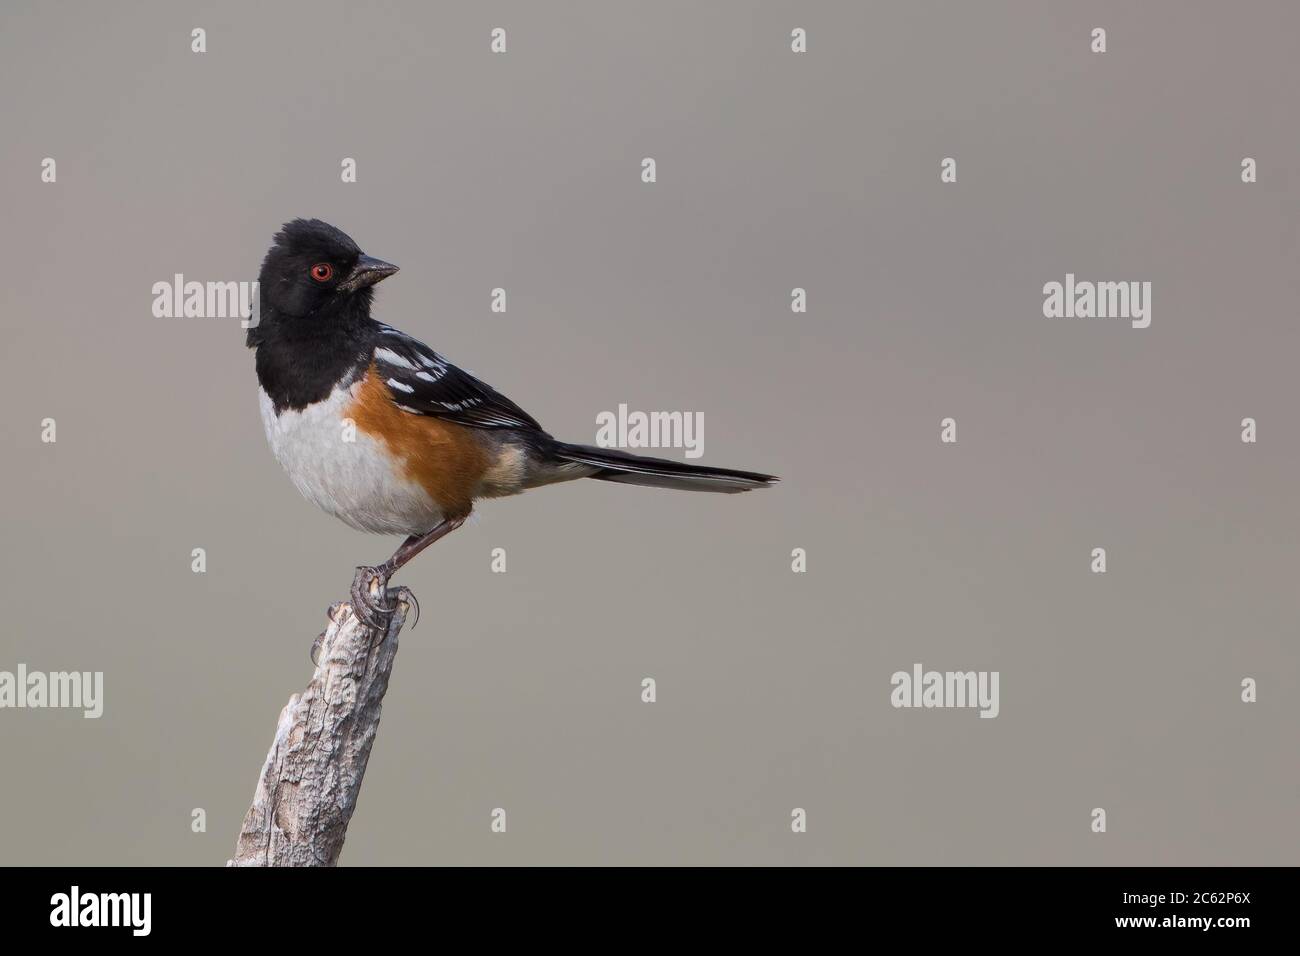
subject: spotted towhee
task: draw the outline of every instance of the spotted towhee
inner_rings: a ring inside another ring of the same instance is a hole
[[[666,488],[733,493],[768,486],[779,479],[758,473],[695,466],[613,450],[556,441],[520,406],[415,339],[370,317],[374,285],[399,269],[362,253],[351,237],[323,221],[298,219],[286,224],[276,236],[260,270],[260,322],[248,331],[247,345],[255,349],[262,419],[273,451],[303,496],[359,530],[409,536],[386,563],[359,569],[352,590],[354,612],[370,627],[381,626],[380,612],[390,612],[385,592],[389,577],[422,550],[464,523],[477,498],[513,495],[541,485],[582,478]]]

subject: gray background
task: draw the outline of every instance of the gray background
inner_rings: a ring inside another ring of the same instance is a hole
[[[378,290],[376,313],[478,372],[568,440],[594,440],[596,413],[619,405],[705,413],[705,463],[773,471],[786,479],[776,490],[730,498],[580,482],[494,503],[398,577],[422,598],[424,619],[404,640],[344,863],[1292,864],[1297,863],[1297,353],[1298,9],[1293,3],[674,3],[364,4],[332,3],[5,4],[0,21],[0,178],[4,377],[0,668],[104,670],[106,714],[0,710],[0,860],[7,863],[222,864],[229,856],[281,707],[309,678],[308,646],[359,564],[383,559],[397,541],[360,535],[303,502],[264,445],[251,360],[235,320],[152,318],[154,281],[252,279],[276,227],[297,215],[325,217],[403,271]],[[918,661],[931,668],[1001,671],[1001,715],[891,709],[889,675]],[[1065,277],[1153,282],[1153,324],[1043,318],[1041,287]],[[959,444],[939,444],[939,419],[957,417]],[[1108,28],[1110,53],[1089,52],[1091,27]],[[808,288],[809,314],[790,313],[791,287]],[[1242,417],[1259,419],[1259,444],[1239,442]],[[488,52],[492,27],[508,29],[509,53]],[[657,158],[659,183],[640,184],[641,157]],[[938,182],[942,157],[958,159],[958,184]],[[1240,183],[1242,156],[1258,159],[1260,182]],[[1088,572],[1095,546],[1109,549],[1109,573]],[[808,29],[809,53],[789,52],[792,27]],[[342,157],[358,159],[359,183],[340,183]],[[1259,680],[1259,703],[1239,702],[1244,676]],[[808,573],[790,573],[791,548],[808,549]],[[505,316],[487,308],[496,285],[509,289]],[[790,833],[792,807],[808,809],[808,833]],[[1110,832],[1092,834],[1089,812],[1106,807]],[[193,26],[208,30],[208,53],[189,52]],[[508,574],[489,572],[493,547],[508,550]],[[42,157],[58,160],[58,183],[40,183]],[[58,444],[38,440],[45,416],[58,419]],[[658,680],[659,702],[640,702],[642,677]],[[208,573],[190,573],[193,547],[207,548]],[[496,806],[508,809],[509,833],[488,830]],[[207,833],[190,833],[193,807],[207,810]]]

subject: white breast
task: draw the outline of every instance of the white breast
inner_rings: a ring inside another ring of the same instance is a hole
[[[388,534],[421,534],[433,528],[443,516],[426,491],[395,468],[383,442],[357,430],[343,415],[353,399],[354,387],[335,389],[327,399],[299,411],[287,409],[277,415],[268,394],[259,388],[260,409],[267,437],[275,455],[301,494],[321,508],[359,530]]]

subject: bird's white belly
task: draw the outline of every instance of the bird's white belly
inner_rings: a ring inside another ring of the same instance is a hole
[[[268,440],[274,453],[299,491],[310,501],[359,530],[389,534],[421,534],[433,528],[442,518],[441,512],[425,490],[402,473],[383,442],[358,430],[343,414],[353,400],[352,388],[336,388],[327,399],[299,411],[285,408],[278,416],[266,391],[259,389],[260,410]]]

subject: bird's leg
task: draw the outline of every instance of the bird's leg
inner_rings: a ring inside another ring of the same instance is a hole
[[[445,519],[424,535],[412,535],[400,546],[394,554],[383,566],[389,575],[393,574],[430,545],[463,525],[469,515],[463,515],[458,517]]]
[[[382,629],[386,623],[384,617],[392,614],[396,605],[390,606],[387,599],[387,585],[390,577],[422,551],[433,543],[461,526],[468,516],[463,515],[458,517],[445,519],[426,534],[409,536],[390,558],[381,565],[373,567],[366,566],[358,567],[351,589],[353,611],[362,623],[374,629]],[[371,595],[372,586],[377,592],[376,596]]]

